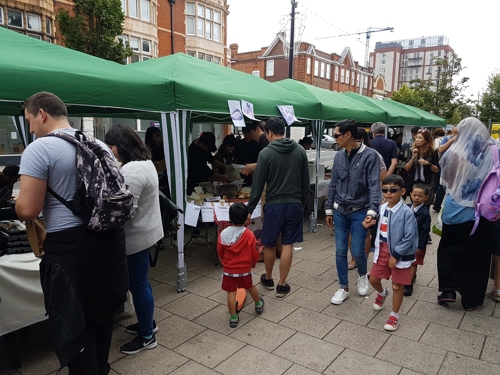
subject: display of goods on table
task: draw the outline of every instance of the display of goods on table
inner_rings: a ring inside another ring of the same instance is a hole
[[[16,220],[11,220],[7,221],[0,221],[0,255],[10,254],[27,253],[31,252],[31,248],[28,239],[25,226],[20,221]]]
[[[227,195],[238,196],[242,189],[244,184],[244,180],[235,180],[231,181],[221,181],[207,182],[199,183],[203,190],[206,194],[223,195]]]

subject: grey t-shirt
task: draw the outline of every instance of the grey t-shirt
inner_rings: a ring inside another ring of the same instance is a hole
[[[49,187],[59,195],[66,200],[71,200],[74,196],[78,183],[78,176],[76,168],[76,149],[75,145],[67,141],[57,137],[43,137],[37,139],[26,147],[21,157],[20,174],[46,180]],[[82,225],[82,221],[60,202],[51,194],[48,191],[45,196],[45,200],[42,212],[45,220],[46,229],[47,233],[59,231],[77,226]],[[64,132],[71,135],[75,135],[76,129],[63,128],[56,131]],[[103,143],[98,141],[105,149],[109,151],[108,147]]]

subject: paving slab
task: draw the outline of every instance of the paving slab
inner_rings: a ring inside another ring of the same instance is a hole
[[[288,295],[285,299],[287,303],[294,304],[314,311],[319,312],[323,311],[330,303],[330,299],[327,294],[305,288],[301,288],[295,291],[294,291]]]
[[[322,339],[337,325],[342,321],[317,312],[300,307],[281,321],[280,320],[280,325],[290,328],[311,336]]]
[[[231,356],[245,345],[244,343],[211,330],[207,330],[192,338],[174,349],[178,353],[199,363],[204,366],[208,367],[212,369]]]
[[[422,375],[422,373],[421,373],[407,369],[402,369],[399,375]]]
[[[458,354],[452,353],[448,353],[440,371],[439,370],[439,375],[464,375],[479,374],[483,375],[490,374],[500,374],[500,365],[493,364],[488,362],[478,360],[473,358]]]
[[[422,343],[431,345],[442,349],[476,358],[479,358],[485,341],[485,336],[478,334],[457,329],[433,323],[431,323],[419,341]]]
[[[250,314],[244,311],[238,312],[239,319],[238,328],[231,328],[229,325],[229,320],[230,316],[226,305],[220,305],[215,308],[210,310],[193,320],[196,323],[220,333],[226,335],[232,334],[235,330],[239,329],[247,323],[256,317],[255,312],[254,314]]]
[[[426,374],[437,374],[446,356],[446,351],[403,338],[392,335],[376,356],[376,358],[419,372]]]
[[[287,302],[288,298],[277,298],[274,296],[269,297],[265,296],[263,298],[265,302],[264,312],[258,317],[275,323],[279,322],[291,314],[291,313],[299,308],[299,306]],[[243,311],[252,315],[255,315],[255,310],[253,301],[248,295]]]
[[[395,365],[382,360],[371,357],[349,349],[347,349],[322,373],[326,375],[346,375],[359,374],[382,375],[395,375],[399,374],[401,367]]]
[[[460,329],[484,335],[493,337],[500,338],[500,322],[499,318],[486,316],[479,314],[471,314],[467,313],[464,318],[460,325]]]
[[[289,283],[295,285],[320,292],[326,288],[334,282],[329,278],[319,276],[305,272],[303,272],[293,277],[287,279]]]
[[[153,287],[153,294],[155,302],[155,307],[160,307],[166,304],[176,300],[184,296],[184,293],[178,293],[176,287],[174,286],[162,283],[162,284]]]
[[[344,349],[341,347],[298,332],[286,341],[272,353],[282,357],[300,365],[315,371],[320,372],[324,371]]]
[[[431,322],[418,318],[401,314],[399,315],[400,323],[398,329],[390,334],[416,341],[418,341],[423,334],[430,323]],[[388,311],[383,310],[377,314],[367,326],[367,327],[383,332],[387,332],[383,328],[390,314]]]
[[[134,355],[127,355],[123,358],[111,364],[111,368],[120,374],[135,375],[153,375],[161,373],[167,374],[181,366],[188,361],[188,359],[160,345],[155,348],[150,350],[145,350]]]
[[[465,314],[463,310],[462,311],[455,309],[439,305],[438,303],[431,303],[423,301],[417,301],[408,313],[407,315],[420,318],[428,321],[448,326],[454,328],[458,328]]]
[[[170,375],[195,375],[193,374],[200,375],[218,375],[219,373],[214,371],[191,360],[190,360],[172,372],[171,371]]]
[[[213,369],[218,373],[226,375],[251,375],[255,374],[270,375],[278,375],[282,374],[294,364],[292,362],[252,346],[247,345]]]
[[[189,292],[184,292],[184,296],[168,304],[162,306],[162,309],[171,312],[171,313],[189,320],[193,319],[214,308],[220,304],[200,296]]]
[[[500,338],[488,337],[487,336],[481,356],[481,360],[483,360],[496,364],[500,365]]]
[[[294,270],[304,272],[315,275],[321,274],[332,268],[332,266],[330,265],[322,264],[319,262],[313,261],[307,260],[309,259],[304,259],[299,263],[294,266]]]
[[[295,364],[287,370],[283,375],[320,375],[320,373],[306,368],[297,364]]]
[[[324,337],[324,340],[338,345],[370,356],[374,356],[386,342],[390,336],[389,334],[385,333],[353,323],[343,321],[336,326],[333,330]]]
[[[328,305],[322,312],[323,313],[339,319],[365,326],[377,315],[377,311],[373,310],[372,306],[366,306],[362,304],[355,302],[351,301],[351,297],[340,305],[334,305],[330,303]]]
[[[172,316],[162,321],[157,324],[159,330],[156,334],[157,341],[162,343],[162,345],[170,349],[172,349],[204,331],[206,328],[200,325],[175,315]]]

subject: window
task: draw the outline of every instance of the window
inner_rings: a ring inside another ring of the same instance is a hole
[[[126,0],[121,0],[121,6],[123,13],[127,14],[126,13]]]
[[[441,50],[438,50],[438,55],[440,58],[441,54]]]
[[[384,59],[381,60],[381,65],[386,65],[386,60]]]
[[[186,14],[193,15],[195,14],[195,4],[193,3],[188,3],[190,2],[186,3]]]
[[[386,56],[386,54],[384,52],[382,55],[382,58],[385,58]]]
[[[149,0],[141,0],[141,19],[146,21],[150,21],[150,4]]]
[[[364,78],[363,87],[365,89],[367,89],[368,85],[368,77],[365,76]]]
[[[339,75],[339,67],[337,66],[335,66],[335,81],[338,81]]]
[[[142,52],[145,54],[151,54],[151,41],[142,39]]]
[[[199,51],[198,55],[198,59],[204,60],[205,59],[205,55],[204,53],[200,53]]]
[[[274,76],[274,60],[267,60],[266,63],[266,76]]]
[[[345,83],[348,84],[349,84],[350,75],[350,71],[348,70],[346,70],[345,75]]]
[[[205,15],[205,7],[201,5],[198,5],[198,9],[197,14],[199,17],[203,17],[204,19]]]
[[[370,82],[370,91],[372,88],[372,78],[371,77],[369,78]]]
[[[145,56],[143,56],[142,59],[142,61],[145,61],[151,59],[151,57]]]
[[[138,5],[137,0],[128,0],[129,2],[129,16],[137,18],[138,16]]]
[[[212,62],[213,56],[209,55],[206,56],[206,61],[211,62]]]
[[[403,61],[403,65],[405,68],[408,64],[408,62],[407,61]]]
[[[4,8],[0,7],[0,24],[3,24],[4,22],[3,9]]]
[[[220,29],[221,31],[221,26],[218,24],[213,24],[213,40],[219,42],[221,42],[221,34]]]
[[[221,23],[221,12],[218,11],[214,11],[214,22],[219,23]]]
[[[360,85],[360,74],[358,74],[356,78],[357,78],[356,81],[356,86],[359,87]]]
[[[50,35],[52,35],[52,26],[51,21],[50,19],[46,19],[46,33]]]
[[[403,76],[402,77],[402,81],[407,81],[407,76],[405,75]]]
[[[197,36],[199,36],[203,37],[204,35],[204,20],[202,19],[198,19],[197,28]]]
[[[23,26],[23,14],[19,11],[8,9],[8,25],[10,26],[22,28]]]
[[[413,48],[414,44],[414,40],[410,40],[409,43],[409,48]]]
[[[220,57],[214,57],[213,62],[218,65],[222,64],[221,63],[221,61]]]
[[[442,36],[438,37],[438,45],[443,45],[444,38],[445,37]]]
[[[27,19],[28,29],[36,31],[42,31],[41,26],[41,20],[40,16],[28,13],[27,15]]]
[[[328,64],[326,66],[326,79],[331,79],[331,66],[332,65]]]
[[[309,56],[307,59],[306,72],[306,74],[311,74],[311,59]]]
[[[140,51],[139,38],[134,37],[130,37],[130,41],[129,42],[131,48],[134,52],[138,51],[136,52]]]
[[[344,69],[341,69],[341,73],[340,80],[341,83],[344,83]]]
[[[325,77],[325,64],[326,63],[322,62],[320,64],[320,77],[323,78]]]
[[[314,76],[318,76],[319,74],[319,61],[315,60],[314,63]]]
[[[135,63],[140,61],[140,55],[136,54],[132,55],[131,59],[131,63]]]
[[[207,39],[212,39],[212,22],[206,21],[205,28],[205,34]]]
[[[188,16],[186,18],[186,34],[189,35],[195,35],[195,18],[196,17]]]
[[[252,75],[258,77],[260,77],[260,71],[258,70],[254,71],[252,71]]]
[[[384,74],[385,72],[385,68],[380,68],[380,74]]]
[[[420,41],[420,45],[421,47],[426,45],[426,39],[424,38],[423,37]]]
[[[352,72],[351,79],[351,85],[355,86],[354,85],[355,83],[355,74],[356,73]]]
[[[41,36],[36,34],[29,34],[27,35],[35,39],[41,40]]]
[[[413,75],[410,75],[410,80],[413,80]]]
[[[195,57],[196,53],[197,52],[191,51],[187,51],[187,55],[193,57]]]
[[[157,55],[157,44],[155,41],[153,44],[153,56],[156,57]]]

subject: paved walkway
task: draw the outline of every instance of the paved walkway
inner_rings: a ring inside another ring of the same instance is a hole
[[[448,308],[436,304],[437,289],[436,252],[438,237],[434,236],[434,244],[429,246],[424,265],[419,271],[413,296],[404,299],[399,330],[393,333],[384,332],[383,325],[390,312],[391,301],[378,313],[371,308],[375,293],[371,287],[369,297],[359,297],[356,292],[357,272],[349,271],[352,288],[351,296],[343,305],[334,306],[329,301],[338,288],[333,239],[330,229],[323,227],[316,234],[306,233],[304,243],[297,245],[289,278],[292,292],[283,299],[276,299],[274,292],[258,286],[266,302],[264,313],[256,317],[250,297],[240,316],[240,324],[235,330],[229,327],[225,292],[221,291],[221,266],[214,266],[214,257],[199,238],[185,250],[188,269],[188,290],[183,293],[176,293],[176,252],[170,249],[161,252],[157,266],[150,272],[156,303],[155,316],[159,331],[156,336],[159,344],[156,349],[129,356],[119,353],[119,346],[133,338],[122,328],[136,319],[122,314],[118,316],[110,356],[112,374],[168,374],[179,375],[218,374],[237,375],[242,374],[301,375],[324,374],[381,374],[385,375],[438,374],[500,374],[500,305],[486,298],[484,305],[473,312],[464,312],[459,302]],[[30,327],[29,332],[19,332],[23,366],[15,372],[7,364],[4,344],[0,342],[0,374],[55,374],[58,362],[51,348],[45,322]],[[253,280],[257,281],[263,271],[263,263],[258,263]],[[274,267],[277,276],[279,259]]]

